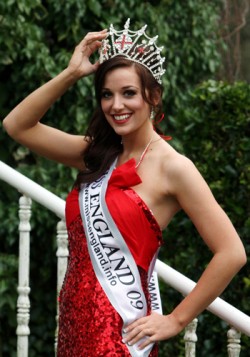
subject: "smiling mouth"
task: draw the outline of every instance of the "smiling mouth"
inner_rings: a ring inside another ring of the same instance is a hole
[[[116,121],[123,122],[130,118],[131,114],[123,114],[121,115],[113,115],[114,120]]]

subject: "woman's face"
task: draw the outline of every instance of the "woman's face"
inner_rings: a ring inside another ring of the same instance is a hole
[[[149,118],[150,116],[150,107],[148,103],[144,101],[141,91],[141,86],[139,77],[134,67],[120,67],[109,71],[106,75],[101,95],[101,107],[108,122],[118,135],[127,135],[141,129],[150,124]]]

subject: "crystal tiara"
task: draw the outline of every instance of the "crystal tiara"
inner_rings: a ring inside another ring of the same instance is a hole
[[[100,55],[99,62],[102,63],[109,59],[120,55],[125,57],[132,61],[140,64],[147,68],[152,74],[159,84],[161,81],[161,76],[165,73],[165,69],[163,69],[163,65],[165,58],[160,55],[163,47],[157,47],[156,42],[158,36],[151,38],[147,36],[145,32],[147,25],[143,26],[140,30],[136,31],[131,31],[129,28],[130,23],[130,19],[127,19],[123,30],[119,31],[115,30],[112,23],[110,26],[107,38],[102,41],[102,45],[100,48]]]

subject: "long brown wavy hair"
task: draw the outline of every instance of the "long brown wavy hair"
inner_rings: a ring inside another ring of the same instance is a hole
[[[121,142],[121,136],[116,133],[107,121],[101,107],[101,95],[104,84],[106,74],[111,70],[122,67],[134,67],[138,75],[140,80],[142,97],[150,106],[154,108],[155,117],[154,122],[157,123],[162,116],[162,87],[156,80],[147,68],[122,56],[117,56],[101,64],[95,74],[95,94],[97,102],[97,107],[91,119],[85,134],[85,138],[89,143],[87,150],[84,152],[83,159],[86,169],[80,172],[77,177],[75,184],[75,187],[79,188],[81,184],[95,181],[98,178],[107,170],[118,155],[124,150]],[[162,135],[161,130],[154,124],[154,129],[158,134]]]

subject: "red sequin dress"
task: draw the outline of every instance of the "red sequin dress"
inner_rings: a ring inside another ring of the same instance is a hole
[[[130,354],[125,344],[123,344],[121,338],[122,320],[107,298],[94,273],[88,252],[87,244],[80,214],[78,199],[78,191],[74,188],[66,199],[66,220],[69,238],[69,249],[70,253],[67,271],[59,299],[60,305],[58,347],[57,357],[129,357]],[[147,288],[147,273],[151,260],[162,241],[162,236],[160,228],[150,210],[131,187],[141,183],[141,178],[136,174],[135,160],[132,159],[114,170],[110,178],[106,194],[106,201],[111,214],[126,242],[137,264],[140,274],[143,288],[148,304],[148,313],[150,313],[150,303]],[[156,344],[151,352],[150,357],[158,357],[158,349]]]

